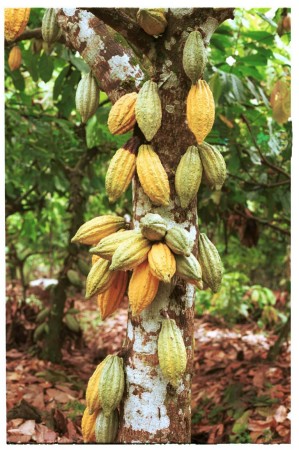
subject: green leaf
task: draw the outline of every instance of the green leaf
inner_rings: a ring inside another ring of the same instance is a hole
[[[241,64],[246,64],[254,66],[263,66],[267,65],[268,59],[265,55],[261,53],[256,53],[258,54],[243,56],[245,57],[240,57],[238,60],[238,64],[243,63]]]
[[[20,71],[21,70],[16,70],[12,72],[11,71],[11,75],[13,83],[16,89],[20,91],[24,91],[25,87],[25,81]]]
[[[71,63],[77,68],[80,72],[87,73],[90,71],[90,67],[88,65],[82,58],[76,57],[75,57],[73,53],[71,53],[70,58]]]
[[[51,79],[53,70],[54,68],[53,62],[51,57],[46,55],[44,52],[43,54],[40,58],[39,63],[39,73],[42,80],[46,83]]]
[[[54,102],[58,97],[61,92],[62,87],[66,79],[66,76],[69,70],[69,65],[65,67],[64,67],[62,71],[61,71],[56,79],[54,85],[53,94],[53,98]]]

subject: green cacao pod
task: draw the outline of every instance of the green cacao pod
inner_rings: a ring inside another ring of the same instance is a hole
[[[134,236],[140,236],[140,232],[136,230],[127,230],[125,231],[121,230],[106,237],[102,239],[96,247],[91,247],[90,251],[93,255],[97,255],[103,258],[108,260],[112,260],[113,255],[120,244],[124,242],[128,239]]]
[[[190,233],[181,226],[179,225],[175,225],[168,230],[165,237],[165,241],[168,247],[176,254],[181,255],[190,256],[194,242],[191,237]]]
[[[199,238],[199,254],[198,258],[202,269],[202,278],[205,283],[209,286],[214,293],[218,292],[219,288],[220,288],[223,274],[223,267],[220,256],[215,246],[204,233],[200,233]]]
[[[176,192],[179,198],[180,202],[182,208],[187,208],[191,202],[196,196],[201,182],[202,176],[202,164],[200,159],[198,150],[196,146],[190,146],[182,157],[180,161],[176,170],[175,177],[175,186]]]
[[[87,386],[86,393],[86,403],[89,413],[90,414],[92,414],[96,411],[101,407],[99,397],[99,381],[100,375],[105,365],[109,360],[112,356],[113,355],[108,355],[96,368],[92,375],[89,379]]]
[[[173,319],[164,319],[162,322],[162,326],[158,340],[158,354],[159,364],[164,378],[168,381],[175,387],[177,387],[186,369],[187,361],[187,355],[185,346],[181,332]]]
[[[192,31],[189,35],[186,41],[183,52],[183,67],[186,74],[194,85],[201,78],[206,66],[207,60],[206,52],[202,37],[200,31]]]
[[[75,235],[70,241],[73,242],[89,245],[96,245],[100,240],[109,235],[119,230],[125,226],[125,220],[121,217],[110,215],[104,215],[92,219],[83,224],[78,230]]]
[[[148,34],[154,36],[160,35],[164,32],[167,25],[167,21],[165,15],[165,9],[163,8],[151,9],[139,9],[137,13],[137,21],[141,28]]]
[[[202,276],[202,270],[200,265],[198,261],[192,253],[190,256],[176,255],[176,275],[185,280],[200,287],[202,284],[197,284],[201,282]]]
[[[123,362],[122,358],[117,356],[113,355],[105,365],[100,375],[99,382],[99,398],[100,404],[105,416],[109,416],[113,410],[117,408],[123,396],[125,383],[124,375]]]
[[[99,101],[99,88],[96,80],[92,74],[92,71],[87,74],[83,75],[77,87],[75,101],[77,110],[81,116],[82,119],[82,123],[86,123],[89,118],[93,116],[96,111],[98,107]]]
[[[162,110],[160,98],[158,92],[158,84],[148,79],[143,85],[138,94],[138,95],[135,107],[135,112],[136,118],[138,125],[145,137],[147,141],[151,141],[159,129],[161,125],[162,115]]]
[[[104,292],[111,284],[115,278],[115,274],[109,270],[110,265],[110,261],[100,258],[95,263],[92,267],[87,278],[86,283],[86,293],[85,298],[88,299],[97,294]]]
[[[163,239],[165,237],[167,228],[167,224],[166,220],[162,218],[159,214],[148,213],[141,219],[140,223],[140,227],[142,235],[151,241],[155,241]]]
[[[141,263],[146,260],[149,251],[151,247],[150,241],[142,236],[141,232],[139,235],[133,236],[129,238],[119,245],[116,250],[112,258],[112,262],[109,270],[129,270],[133,269]]]
[[[108,119],[108,126],[110,133],[118,135],[123,134],[133,129],[136,122],[135,111],[135,105],[137,98],[137,92],[133,92],[124,95],[113,105],[110,111]]]
[[[187,122],[189,128],[195,136],[198,144],[202,144],[202,143],[211,130],[215,119],[215,106],[212,92],[205,80],[198,80],[196,84],[191,86],[187,99]]]
[[[61,34],[61,30],[58,24],[56,17],[55,9],[51,8],[46,9],[46,10],[42,20],[42,25],[41,29],[43,40],[49,44],[50,44],[56,41],[60,38]]]
[[[221,189],[226,177],[226,166],[224,158],[219,150],[204,142],[198,146],[199,153],[203,167],[205,179],[209,187],[216,190],[220,190]]]
[[[100,411],[97,416],[95,424],[95,437],[97,443],[106,444],[112,443],[116,440],[118,430],[119,422],[119,418],[118,411],[114,410],[108,417],[104,415],[103,411]]]

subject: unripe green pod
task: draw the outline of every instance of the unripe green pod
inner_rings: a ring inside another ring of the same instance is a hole
[[[113,443],[117,437],[119,422],[119,415],[117,410],[114,410],[109,416],[105,416],[103,411],[100,411],[96,419],[95,426],[95,435],[97,443],[106,444]]]
[[[145,137],[147,141],[151,141],[159,129],[161,125],[162,115],[162,111],[161,102],[158,91],[158,84],[148,79],[143,85],[138,94],[138,95],[135,107],[135,114],[138,125]]]
[[[46,10],[42,20],[42,25],[41,30],[43,39],[46,43],[50,44],[56,41],[60,38],[61,34],[61,30],[58,24],[56,17],[55,9],[51,8],[47,9]]]
[[[190,233],[181,226],[179,225],[175,225],[166,232],[165,241],[167,245],[175,254],[189,256],[191,253],[194,242],[191,237]]]
[[[198,258],[202,268],[202,279],[211,289],[215,294],[220,289],[223,273],[223,267],[221,259],[219,254],[216,248],[212,242],[208,238],[205,233],[200,233],[199,238],[199,254]]]
[[[142,235],[151,241],[155,241],[163,239],[166,233],[167,227],[167,222],[158,214],[148,213],[141,219],[140,223],[140,227]]]
[[[85,298],[88,299],[94,295],[99,294],[106,290],[112,283],[115,276],[109,269],[110,265],[110,261],[100,258],[92,267],[88,275],[86,282],[86,293]]]
[[[99,380],[99,401],[105,415],[108,416],[112,413],[113,410],[117,408],[123,396],[124,390],[124,386],[125,382],[124,378],[123,359],[117,356],[112,356],[107,362],[101,372]]]
[[[96,80],[93,76],[91,71],[87,74],[83,75],[83,76],[78,85],[76,92],[75,102],[77,111],[80,113],[82,119],[82,123],[86,123],[89,118],[93,116],[96,111],[98,107],[99,101],[99,88]]]
[[[200,286],[197,282],[200,282],[202,278],[202,272],[201,267],[198,261],[192,253],[190,256],[178,255],[175,256],[176,260],[176,275],[185,280],[191,283]]]
[[[151,247],[150,241],[142,236],[140,232],[140,234],[132,236],[120,244],[117,248],[113,255],[111,264],[110,269],[111,271],[120,270],[130,270],[134,268],[140,264],[147,259],[148,253]]]
[[[183,52],[183,67],[186,74],[194,84],[200,79],[205,69],[206,64],[207,60],[206,52],[201,34],[199,31],[192,31],[189,35],[186,41]]]
[[[191,202],[196,196],[201,182],[202,176],[202,164],[199,155],[198,150],[196,146],[190,146],[182,157],[177,168],[175,175],[175,188],[182,208],[187,208]]]
[[[140,231],[134,230],[121,230],[108,236],[102,239],[97,246],[90,248],[90,254],[97,255],[105,259],[112,260],[113,255],[120,244],[124,242],[131,237],[141,235]]]
[[[216,190],[220,190],[221,189],[226,177],[226,164],[224,159],[222,155],[219,150],[213,147],[204,141],[198,148],[199,153],[203,168],[205,179],[209,187]]]

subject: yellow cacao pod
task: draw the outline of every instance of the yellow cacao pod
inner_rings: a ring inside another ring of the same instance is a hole
[[[11,71],[17,70],[20,67],[22,59],[22,54],[20,49],[18,46],[14,46],[11,50],[9,54],[8,61],[8,65]]]
[[[191,202],[196,196],[201,182],[203,169],[198,150],[196,146],[190,146],[182,157],[180,161],[176,170],[175,177],[175,186],[176,192],[179,198],[180,202],[182,208],[187,208]]]
[[[84,411],[81,423],[82,435],[84,444],[85,443],[94,443],[96,442],[95,435],[95,424],[98,411],[96,411],[92,414],[90,415],[87,407]]]
[[[86,391],[86,403],[88,411],[90,415],[99,410],[100,406],[101,408],[99,397],[99,381],[100,375],[104,367],[107,362],[112,356],[113,355],[108,355],[96,368],[89,380],[88,383]]]
[[[150,145],[141,145],[139,148],[137,158],[137,171],[140,182],[143,189],[154,205],[169,205],[170,189],[168,178],[165,170],[157,154]]]
[[[147,259],[148,253],[151,247],[149,240],[143,237],[141,233],[127,239],[122,243],[118,246],[112,258],[112,262],[109,270],[129,270],[133,269]]]
[[[117,135],[123,134],[133,129],[136,122],[135,111],[135,105],[137,98],[137,93],[133,91],[132,93],[126,94],[117,100],[117,101],[112,107],[109,114],[108,119],[108,126],[109,130],[112,134]]]
[[[124,242],[131,237],[141,235],[137,230],[127,230],[125,231],[121,230],[108,236],[102,239],[97,246],[90,249],[90,253],[97,255],[105,259],[112,260],[113,255],[120,244]]]
[[[103,238],[117,231],[125,226],[125,222],[123,218],[117,216],[109,215],[104,215],[92,219],[85,223],[80,227],[75,235],[70,241],[73,242],[89,245],[93,245],[97,244]]]
[[[204,233],[200,233],[199,238],[199,254],[198,258],[202,269],[202,279],[211,289],[215,294],[220,289],[223,273],[223,267],[220,256],[215,246]]]
[[[135,108],[135,112],[136,118],[138,125],[145,137],[147,141],[151,141],[159,129],[161,125],[162,115],[162,110],[161,103],[158,91],[158,84],[148,79],[143,85],[138,94],[136,103]]]
[[[202,144],[202,143],[211,130],[214,122],[215,114],[215,106],[212,92],[205,80],[200,80],[194,85],[192,85],[187,98],[187,122],[189,128],[195,136],[198,144]]]
[[[187,360],[187,355],[186,350],[181,332],[173,319],[164,319],[162,322],[162,326],[158,340],[158,354],[159,364],[163,375],[166,380],[171,383],[174,387],[178,387],[179,382],[186,370]]]
[[[94,255],[92,255],[92,265],[94,265],[100,258],[100,256]]]
[[[123,396],[125,383],[124,374],[123,363],[123,359],[115,355],[113,355],[107,362],[101,372],[99,379],[99,394],[100,404],[105,416],[109,416],[118,406]]]
[[[46,10],[42,20],[42,25],[41,30],[43,39],[46,43],[51,44],[58,40],[60,38],[61,34],[61,30],[58,24],[56,17],[55,9],[51,8],[46,9]]]
[[[205,179],[209,187],[216,190],[220,190],[224,183],[226,176],[226,166],[224,158],[219,150],[204,142],[198,146],[199,153],[201,160],[203,168]]]
[[[176,256],[176,275],[192,284],[194,284],[199,287],[201,286],[202,274],[202,270],[199,262],[193,254],[189,256],[179,255]]]
[[[175,225],[167,231],[165,238],[165,242],[170,249],[176,254],[181,255],[190,256],[194,242],[189,232],[180,225]]]
[[[128,294],[129,300],[131,307],[133,316],[141,313],[144,309],[150,305],[156,296],[159,285],[159,280],[152,273],[150,269],[148,261],[144,261],[134,269],[129,285]]]
[[[98,296],[97,302],[101,315],[101,319],[103,320],[117,310],[123,299],[126,290],[128,279],[128,273],[123,271],[115,272],[115,278],[108,289]]]
[[[106,176],[105,186],[110,202],[114,202],[125,192],[132,180],[136,166],[136,156],[140,142],[140,139],[136,136],[130,138],[124,146],[118,149],[110,162]]]
[[[155,9],[139,9],[137,13],[137,21],[141,28],[148,34],[154,36],[160,35],[164,32],[167,25],[167,21],[165,15],[165,9],[161,8]]]
[[[99,88],[96,80],[90,71],[88,74],[83,75],[77,87],[75,101],[77,110],[81,116],[82,120],[82,123],[86,123],[89,118],[93,116],[96,111],[98,107],[99,101]]]
[[[119,423],[119,418],[118,411],[114,410],[108,417],[104,415],[103,411],[99,412],[96,420],[95,429],[95,435],[97,443],[108,444],[114,442],[117,436],[118,429]]]
[[[148,239],[154,241],[160,240],[164,238],[166,233],[167,228],[167,224],[166,220],[162,218],[159,214],[148,213],[141,219],[140,223],[140,227],[142,235]]]
[[[85,298],[88,299],[95,295],[99,294],[105,291],[111,284],[115,279],[116,274],[108,270],[110,266],[110,261],[100,258],[92,267],[87,277],[86,284],[86,291]]]
[[[176,269],[176,265],[175,258],[173,254],[170,250],[167,245],[161,242],[153,244],[149,252],[148,256],[148,260],[151,272],[156,277],[160,280],[164,282],[169,283],[171,279],[175,273]]]
[[[25,29],[29,19],[30,13],[30,8],[5,8],[4,13],[4,20],[5,24],[4,25],[5,29],[4,33],[6,41],[14,41],[17,37],[21,35]]]
[[[200,31],[192,31],[189,35],[186,41],[183,52],[183,67],[186,74],[194,85],[200,79],[205,69],[207,61],[206,51]]]

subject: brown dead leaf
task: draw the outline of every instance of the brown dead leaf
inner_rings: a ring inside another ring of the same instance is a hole
[[[285,406],[281,405],[276,409],[274,416],[275,419],[277,423],[281,423],[284,422],[287,417],[287,408]]]
[[[36,427],[35,436],[34,434],[33,438],[36,442],[37,443],[55,443],[58,434],[44,425],[40,424],[37,424]]]
[[[71,438],[72,442],[76,442],[81,439],[81,436],[79,435],[77,430],[75,426],[72,421],[68,420],[67,427],[67,434],[70,440]]]
[[[20,434],[28,436],[32,436],[34,433],[35,428],[36,424],[35,420],[27,420],[17,428],[10,429],[9,428],[8,433],[15,434],[15,435]]]
[[[8,435],[7,442],[10,443],[14,443],[18,444],[27,443],[31,440],[31,436],[25,435],[14,434],[9,436]]]
[[[266,420],[265,421],[250,419],[248,423],[248,429],[252,431],[257,431],[255,432],[261,431],[263,432],[264,430],[269,429],[274,425],[272,416]]]
[[[66,403],[70,401],[71,400],[75,400],[75,396],[74,398],[73,396],[54,388],[48,388],[46,392],[48,396],[50,401],[54,400],[57,402],[62,403]]]
[[[256,372],[253,378],[253,385],[259,388],[263,388],[265,379],[265,372],[262,370],[260,370]]]

